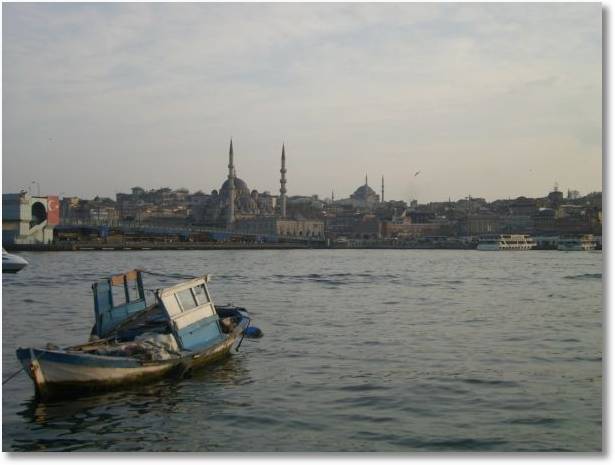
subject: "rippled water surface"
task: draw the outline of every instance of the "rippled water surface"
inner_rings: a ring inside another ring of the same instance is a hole
[[[137,267],[165,273],[213,274],[210,288],[217,304],[230,302],[247,307],[266,337],[244,342],[239,353],[184,380],[170,381],[69,401],[39,402],[34,399],[31,381],[22,373],[3,387],[3,451],[63,450],[170,451],[596,451],[602,448],[602,254],[598,252],[493,252],[428,250],[293,250],[289,251],[182,251],[23,253],[31,265],[16,275],[3,275],[3,379],[19,368],[14,352],[17,347],[55,343],[63,346],[85,341],[94,322],[90,284],[99,277]],[[146,287],[159,287],[174,281],[147,277]]]

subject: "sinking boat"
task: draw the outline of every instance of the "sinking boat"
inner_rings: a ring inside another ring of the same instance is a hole
[[[244,308],[232,306],[215,306],[207,286],[208,275],[154,291],[155,303],[147,305],[141,270],[135,270],[97,282],[92,286],[94,299],[95,322],[89,342],[61,349],[50,345],[44,348],[18,348],[17,356],[23,367],[34,383],[36,394],[40,397],[52,397],[84,392],[105,390],[135,383],[139,384],[170,376],[182,377],[199,367],[206,365],[227,356],[234,345],[238,349],[244,336],[258,336],[262,334],[258,328],[250,327],[250,316]]]

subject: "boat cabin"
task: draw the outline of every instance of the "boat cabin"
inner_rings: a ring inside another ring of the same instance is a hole
[[[224,332],[219,320],[220,319],[206,284],[209,280],[208,276],[198,278],[167,288],[156,291],[156,303],[148,306],[146,302],[141,273],[138,269],[111,277],[93,284],[96,323],[91,333],[101,339],[113,335],[117,340],[131,341],[136,335],[147,333],[172,334],[181,350],[194,351],[210,345],[224,338]]]
[[[157,299],[163,308],[171,324],[172,331],[180,347],[184,350],[195,351],[212,344],[224,337],[217,312],[206,285],[209,278],[205,276],[157,292]]]
[[[105,337],[109,334],[121,323],[134,314],[143,310],[147,307],[143,285],[141,271],[133,270],[126,273],[111,276],[92,285],[95,315],[95,323],[92,334],[100,338]]]

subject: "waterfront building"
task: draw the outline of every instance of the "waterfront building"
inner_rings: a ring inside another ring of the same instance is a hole
[[[537,209],[537,204],[536,199],[528,198],[522,196],[515,199],[510,205],[510,213],[513,215],[523,215],[530,216],[534,214]]]
[[[457,233],[461,236],[473,236],[494,233],[499,233],[501,230],[500,216],[492,213],[485,212],[485,213],[467,215],[459,221]]]
[[[262,217],[238,219],[235,224],[233,231],[239,233],[254,234],[266,236],[270,238],[279,240],[298,239],[324,240],[325,236],[325,226],[323,220],[309,220],[311,219],[298,220],[283,218],[275,216],[264,216]]]
[[[116,202],[109,198],[98,196],[91,200],[80,199],[77,197],[65,197],[60,202],[60,220],[62,224],[110,224],[116,222],[120,217]]]
[[[381,226],[382,238],[419,238],[427,236],[448,237],[454,235],[454,226],[450,223],[447,222],[443,223],[414,223],[410,222],[404,223],[398,223],[391,221],[383,221]]]
[[[508,234],[532,234],[534,231],[534,221],[532,216],[528,215],[520,215],[511,214],[513,215],[500,216],[500,223],[499,228],[500,232]]]
[[[435,215],[423,212],[409,211],[405,209],[399,214],[395,214],[389,219],[385,219],[381,221],[381,235],[383,239],[396,238],[417,238],[427,236],[447,236],[454,235],[454,227],[452,223],[442,218],[435,218]]]
[[[187,188],[181,188],[174,190],[168,187],[164,187],[157,189],[146,190],[140,187],[133,187],[130,194],[124,193],[116,193],[116,206],[118,219],[125,221],[133,221],[137,222],[146,221],[154,221],[156,217],[167,217],[172,216],[185,218],[189,213],[190,194]]]
[[[17,193],[3,194],[2,203],[3,228],[2,237],[3,244],[45,244],[53,241],[53,228],[60,223],[60,208],[58,196],[32,196],[24,191]]]
[[[381,230],[381,222],[375,214],[366,214],[358,212],[347,212],[339,211],[334,214],[327,215],[325,220],[326,232],[327,237],[331,239],[343,238],[352,239],[378,239],[382,237]]]
[[[79,212],[80,198],[76,196],[70,197],[63,197],[60,201],[60,219],[61,223],[70,222],[76,222]]]
[[[413,210],[408,212],[408,216],[410,217],[412,223],[427,223],[433,221],[436,217],[436,213],[433,211],[429,211]]]
[[[189,217],[190,222],[194,222],[195,218],[199,218],[203,217],[205,209],[207,204],[210,200],[210,195],[204,193],[204,192],[200,190],[196,192],[187,196],[187,213]]]

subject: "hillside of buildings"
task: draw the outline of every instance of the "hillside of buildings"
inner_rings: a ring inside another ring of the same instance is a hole
[[[327,238],[370,239],[399,238],[415,238],[427,236],[461,237],[497,233],[513,233],[537,235],[576,234],[602,235],[602,193],[595,192],[582,196],[576,191],[568,191],[567,195],[555,190],[540,198],[519,197],[488,202],[484,199],[471,197],[443,202],[420,203],[391,200],[382,203],[372,190],[361,189],[370,186],[364,185],[348,198],[339,200],[321,199],[317,196],[290,196],[287,200],[286,223],[305,227],[305,235],[314,231],[323,232]],[[163,188],[147,190],[135,186],[130,193],[118,193],[116,199],[96,197],[88,200],[72,197],[60,199],[61,224],[147,224],[158,225],[226,227],[227,196],[223,189],[206,194],[201,191],[191,193],[186,189]],[[234,230],[275,235],[274,220],[280,221],[279,196],[244,189],[246,193],[236,199]]]
[[[244,235],[252,240],[260,236],[270,241],[378,241],[415,241],[427,238],[454,238],[467,242],[489,234],[525,234],[534,236],[591,235],[602,236],[602,192],[594,192],[582,195],[577,190],[568,190],[566,195],[556,187],[542,198],[519,197],[488,202],[484,199],[470,196],[461,199],[420,204],[416,201],[384,200],[384,178],[382,182],[380,195],[368,184],[368,178],[347,197],[321,199],[317,196],[287,195],[286,183],[285,150],[282,146],[279,195],[252,189],[237,175],[232,140],[229,149],[229,172],[218,188],[208,193],[168,187],[149,189],[138,186],[130,188],[130,192],[116,194],[115,199],[97,196],[92,199],[73,197],[33,196],[25,192],[3,195],[3,243],[35,243],[68,240],[82,240],[84,235],[107,238],[114,227],[117,237],[135,233],[147,237],[165,230],[180,230],[179,240],[201,241],[208,240],[229,240],[230,235]]]

